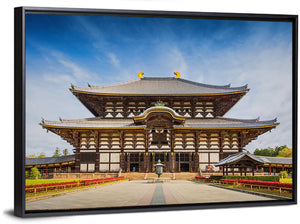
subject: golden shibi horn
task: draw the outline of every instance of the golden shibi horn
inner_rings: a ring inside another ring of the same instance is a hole
[[[175,72],[173,73],[177,76],[175,76],[176,79],[180,78],[181,74],[179,72]]]
[[[138,74],[138,78],[143,79],[144,77],[143,76],[144,72],[139,72]]]

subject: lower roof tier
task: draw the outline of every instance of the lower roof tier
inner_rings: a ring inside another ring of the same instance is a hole
[[[95,118],[73,119],[61,119],[58,121],[51,121],[43,119],[40,125],[45,128],[52,128],[75,129],[146,129],[147,126],[145,124],[141,125],[137,124],[131,119],[111,119],[109,120],[96,117]],[[272,120],[265,121],[261,121],[258,119],[238,119],[219,117],[221,118],[195,119],[186,119],[185,123],[180,125],[173,125],[173,129],[238,129],[269,128],[273,128],[280,124],[276,122],[276,119]]]

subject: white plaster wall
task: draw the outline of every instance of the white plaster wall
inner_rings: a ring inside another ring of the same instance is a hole
[[[109,170],[109,164],[102,164],[100,163],[99,167],[99,171],[102,172],[107,172],[105,171]]]
[[[109,162],[109,153],[100,153],[100,163],[103,162]]]
[[[118,153],[112,153],[111,156],[111,162],[120,162],[120,154]]]

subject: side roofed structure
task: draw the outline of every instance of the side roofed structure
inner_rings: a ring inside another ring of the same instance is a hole
[[[262,167],[263,171],[267,171],[270,176],[274,171],[274,173],[278,173],[280,171],[288,170],[288,171],[292,169],[292,158],[278,157],[260,156],[251,154],[245,151],[243,151],[238,153],[229,155],[229,156],[217,163],[215,166],[224,168],[223,169],[223,175],[228,175],[229,170],[234,176],[234,174],[236,170],[240,171],[241,175],[242,175],[243,171],[246,174],[251,170],[254,176],[254,170],[258,170],[258,167]]]

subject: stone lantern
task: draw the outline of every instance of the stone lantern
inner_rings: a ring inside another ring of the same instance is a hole
[[[163,173],[163,166],[164,166],[159,159],[157,162],[158,163],[154,165],[155,167],[155,172],[158,176],[159,179],[160,177]]]

